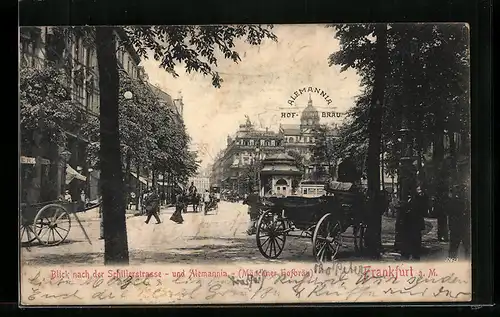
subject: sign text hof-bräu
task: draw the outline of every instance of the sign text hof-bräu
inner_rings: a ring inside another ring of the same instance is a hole
[[[325,101],[329,106],[332,102],[330,96],[323,90],[319,88],[309,86],[309,87],[300,88],[293,93],[287,101],[289,105],[294,106],[295,104],[295,100],[300,96],[305,93],[315,93],[320,95]],[[321,117],[336,118],[340,118],[344,113],[329,111],[320,112]],[[299,113],[293,112],[281,112],[281,118],[294,118],[299,116]]]

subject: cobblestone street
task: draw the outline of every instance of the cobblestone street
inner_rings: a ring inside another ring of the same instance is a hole
[[[174,208],[162,209],[161,215],[162,223],[157,225],[153,220],[148,224],[143,223],[146,217],[127,215],[127,226],[130,255],[130,264],[190,263],[245,262],[262,263],[271,261],[280,262],[295,262],[314,261],[310,239],[289,237],[286,242],[285,249],[277,260],[267,260],[259,253],[254,236],[247,236],[246,231],[248,224],[247,206],[240,203],[221,202],[218,214],[212,212],[205,216],[201,213],[188,213],[183,215],[185,222],[179,225],[169,220]],[[96,209],[78,215],[92,242],[92,246],[87,242],[76,221],[72,221],[72,227],[67,240],[58,246],[48,247],[34,245],[29,249],[22,247],[21,260],[25,265],[103,264],[104,241],[99,239],[99,219]],[[435,241],[435,221],[426,219],[429,229],[424,238],[424,245],[427,251],[427,258],[443,258],[446,245]],[[393,243],[394,219],[384,217],[383,243],[387,248]],[[345,233],[343,253],[339,254],[341,259],[350,260],[355,259],[350,230]],[[384,256],[385,260],[392,261],[395,257],[389,253]]]

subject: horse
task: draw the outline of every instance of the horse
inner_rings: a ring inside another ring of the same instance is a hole
[[[186,197],[184,211],[184,213],[186,213],[189,205],[192,205],[193,207],[193,212],[198,212],[200,211],[201,201],[201,195],[196,193],[192,193],[194,194],[188,195]]]

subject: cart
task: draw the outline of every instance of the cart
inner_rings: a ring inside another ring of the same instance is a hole
[[[258,249],[263,256],[270,259],[278,258],[284,248],[287,237],[303,237],[312,239],[313,254],[318,262],[330,261],[335,259],[342,244],[343,233],[352,225],[355,250],[360,251],[364,246],[364,232],[365,226],[363,220],[365,201],[365,195],[350,183],[342,183],[335,182],[328,187],[327,194],[320,197],[311,198],[302,196],[274,197],[265,198],[262,203],[261,212],[257,225],[256,237]]]
[[[65,241],[68,236],[72,226],[72,222],[71,218],[73,217],[83,232],[88,242],[92,244],[77,214],[94,208],[99,207],[100,203],[96,203],[84,206],[83,203],[62,201],[57,200],[43,203],[33,204],[21,204],[20,221],[20,240],[22,244],[31,244],[36,241],[45,246],[55,246]]]

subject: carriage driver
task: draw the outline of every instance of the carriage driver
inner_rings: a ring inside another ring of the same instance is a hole
[[[249,226],[247,230],[247,235],[251,235],[255,234],[256,230],[256,223],[258,219],[260,212],[259,207],[260,201],[259,192],[257,188],[253,187],[251,192],[243,202],[243,204],[249,205],[248,206],[248,213],[250,217],[250,221]]]
[[[190,197],[194,197],[195,194],[196,196],[197,190],[197,189],[195,185],[194,186],[194,182],[191,182],[191,184],[188,190],[189,194]]]

